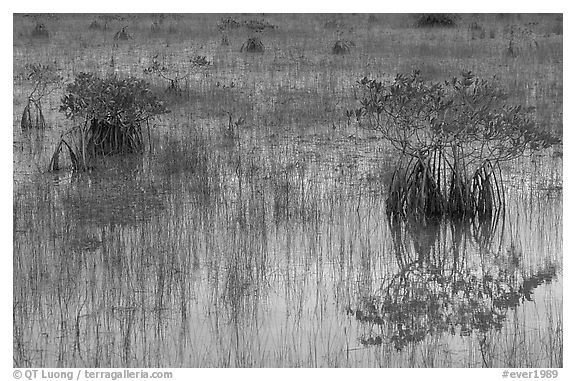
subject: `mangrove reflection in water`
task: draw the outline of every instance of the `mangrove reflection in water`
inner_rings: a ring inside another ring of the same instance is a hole
[[[539,285],[551,283],[557,276],[557,265],[546,261],[530,272],[523,271],[521,258],[513,244],[504,249],[500,240],[505,222],[496,217],[490,220],[468,222],[440,221],[417,222],[413,220],[401,221],[390,219],[389,223],[397,267],[395,272],[386,276],[379,288],[370,295],[363,295],[355,308],[348,307],[347,312],[368,327],[368,333],[359,338],[363,345],[380,345],[391,341],[397,351],[403,350],[408,344],[422,342],[427,335],[437,335],[448,331],[451,335],[469,336],[473,333],[480,337],[492,330],[501,331],[508,312],[526,301],[533,301],[533,292]],[[494,266],[495,261],[508,265]]]

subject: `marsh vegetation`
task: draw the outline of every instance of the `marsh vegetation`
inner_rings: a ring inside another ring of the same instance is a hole
[[[14,15],[13,366],[17,367],[563,367],[562,210],[562,15],[88,15]],[[421,103],[403,103],[411,90],[418,100],[444,94],[431,116]],[[478,101],[477,107],[453,109],[457,100]],[[50,36],[40,38],[31,33],[40,23]],[[416,124],[406,124],[407,118],[427,114]],[[499,92],[483,91],[496,82]]]

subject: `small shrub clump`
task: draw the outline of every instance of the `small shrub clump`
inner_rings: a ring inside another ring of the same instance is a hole
[[[89,28],[91,30],[108,30],[109,28],[108,23],[105,21],[102,22],[102,23],[97,20],[93,20],[89,25],[88,29]]]
[[[159,33],[161,30],[161,25],[159,21],[157,20],[156,20],[152,22],[150,29],[152,33]]]
[[[147,75],[152,75],[162,79],[169,83],[166,92],[179,96],[184,92],[181,86],[182,82],[187,82],[187,81],[193,70],[209,67],[212,63],[204,56],[198,55],[189,59],[189,69],[183,71],[171,65],[166,66],[163,59],[159,59],[159,54],[157,54],[151,58],[151,64],[142,71]]]
[[[21,127],[23,131],[34,129],[45,129],[47,126],[43,113],[42,100],[56,89],[62,78],[60,77],[55,68],[47,65],[37,64],[28,64],[24,67],[26,71],[25,78],[32,83],[32,89],[28,95],[28,100],[23,112],[21,119]]]
[[[346,27],[345,23],[344,22],[341,17],[337,16],[335,16],[325,21],[324,26],[325,29],[342,29]]]
[[[272,24],[267,21],[263,19],[261,20],[248,20],[244,22],[244,27],[254,32],[261,32],[267,29],[271,29],[272,30],[277,28],[277,26]]]
[[[220,31],[222,31],[240,28],[243,25],[235,19],[231,17],[221,18],[217,26]]]
[[[217,25],[218,29],[222,32],[228,30],[232,30],[240,28],[245,28],[253,32],[261,32],[267,29],[275,29],[278,27],[272,24],[266,20],[263,19],[259,20],[255,19],[247,20],[240,22],[235,19],[231,17],[221,18]]]
[[[479,39],[483,39],[486,37],[486,33],[484,28],[479,23],[475,22],[473,22],[473,23],[469,25],[469,30],[471,37],[472,40]]]
[[[126,31],[127,27],[125,26],[120,30],[116,32],[113,38],[115,42],[120,41],[124,41],[128,40],[132,38],[132,36]]]
[[[74,122],[72,129],[65,133],[57,146],[50,163],[50,170],[59,170],[59,155],[65,146],[68,150],[73,170],[86,170],[90,159],[99,155],[103,156],[142,152],[144,145],[143,127],[147,126],[149,135],[149,121],[157,116],[168,112],[164,103],[153,94],[148,83],[143,80],[132,77],[122,79],[115,77],[103,79],[91,73],[79,73],[76,77],[74,82],[67,85],[60,109],[66,116]]]
[[[532,28],[522,26],[512,25],[504,30],[504,35],[508,42],[507,48],[505,52],[506,56],[514,58],[519,56],[522,53],[526,54],[529,51],[540,48],[534,32]]]
[[[152,17],[152,23],[150,29],[153,34],[161,32],[166,16],[167,15],[161,14],[153,14]]]
[[[346,54],[350,53],[351,48],[355,46],[354,42],[349,40],[337,40],[333,46],[332,49],[332,53],[337,55]]]
[[[221,45],[224,46],[229,46],[230,44],[228,35],[224,34],[222,34],[221,39]]]
[[[439,13],[435,13],[431,14],[422,14],[417,18],[416,23],[416,27],[453,27],[457,26],[457,18],[455,15]]]
[[[263,53],[265,48],[263,43],[259,37],[251,37],[243,44],[240,51],[242,52],[244,51],[252,53]]]
[[[30,35],[34,38],[49,38],[49,32],[45,25],[42,23],[37,22]]]

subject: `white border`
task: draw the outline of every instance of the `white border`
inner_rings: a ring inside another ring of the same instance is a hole
[[[572,68],[574,48],[574,16],[566,1],[484,1],[478,2],[428,1],[395,2],[383,0],[376,1],[318,2],[295,0],[287,2],[246,0],[235,2],[230,1],[208,2],[189,1],[135,2],[122,2],[106,0],[93,2],[79,1],[30,1],[8,5],[7,13],[2,11],[0,23],[2,30],[3,49],[7,55],[1,62],[3,124],[0,155],[0,169],[6,185],[1,190],[2,240],[1,263],[2,279],[6,279],[0,302],[4,307],[1,315],[2,331],[2,342],[0,379],[12,379],[12,281],[12,254],[12,173],[12,65],[12,31],[13,13],[95,13],[99,12],[134,13],[162,12],[168,13],[368,13],[431,12],[472,13],[510,12],[527,13],[537,12],[548,13],[564,13],[564,56],[565,68]],[[336,369],[285,369],[281,371],[267,369],[253,370],[219,369],[172,369],[177,379],[200,379],[206,377],[228,379],[267,379],[271,378],[292,380],[296,377],[342,379],[362,379],[366,377],[375,380],[406,378],[470,380],[502,380],[500,369],[388,369],[382,370]],[[574,193],[573,171],[574,165],[574,115],[572,111],[574,87],[572,70],[564,71],[564,109],[564,169],[564,267],[564,316],[568,317],[574,316],[574,304],[570,292],[575,286],[572,276],[575,252],[573,243]],[[560,380],[575,379],[574,364],[575,354],[573,342],[574,330],[569,319],[564,319],[564,369],[560,370]]]

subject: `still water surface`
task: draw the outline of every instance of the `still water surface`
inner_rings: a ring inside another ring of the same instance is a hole
[[[235,143],[219,142],[208,147],[171,141],[159,143],[155,151],[142,157],[111,161],[108,166],[86,174],[31,174],[27,166],[32,153],[15,149],[14,200],[14,367],[317,367],[485,367],[562,367],[562,159],[547,155],[514,163],[504,170],[508,187],[506,212],[497,220],[482,224],[393,222],[387,219],[384,205],[387,164],[378,142],[368,139],[324,139],[320,136],[290,138],[281,136],[262,144],[248,140]]]

